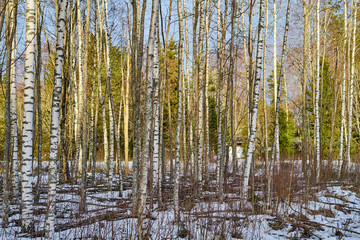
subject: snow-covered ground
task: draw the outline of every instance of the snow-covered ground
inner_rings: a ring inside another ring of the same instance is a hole
[[[174,220],[174,216],[169,198],[172,188],[169,182],[169,191],[164,193],[169,196],[160,209],[155,200],[151,212],[149,203],[146,210],[149,213],[146,220],[148,226],[150,239],[293,239],[360,239],[360,197],[357,193],[359,188],[348,182],[335,180],[330,181],[318,188],[313,188],[308,196],[307,203],[299,197],[304,195],[304,190],[299,191],[299,196],[289,199],[279,199],[274,211],[266,211],[262,199],[250,202],[244,207],[240,207],[239,194],[233,188],[229,187],[224,196],[224,200],[221,204],[217,199],[215,191],[212,187],[201,193],[198,198],[189,199],[191,195],[184,194],[180,196],[182,209],[180,222]],[[96,186],[89,185],[87,192],[87,214],[78,214],[78,204],[80,199],[77,186],[65,185],[58,186],[56,208],[57,214],[55,239],[135,239],[137,220],[132,214],[131,195],[131,179],[125,180],[125,190],[120,198],[116,188],[111,192],[107,190],[105,174],[98,173]],[[44,184],[39,204],[34,206],[34,218],[35,234],[29,235],[21,233],[19,225],[20,214],[18,207],[11,206],[10,226],[5,229],[0,229],[0,239],[42,239],[43,233],[46,209],[46,176],[42,180]],[[262,163],[254,176],[259,177],[263,172]],[[238,178],[230,175],[229,179],[234,186]],[[214,183],[214,179],[210,179],[210,185]],[[183,189],[192,187],[183,185]]]

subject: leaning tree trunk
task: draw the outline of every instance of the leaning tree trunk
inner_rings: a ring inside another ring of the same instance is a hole
[[[64,44],[65,18],[67,4],[67,0],[60,0],[60,6],[57,25],[57,35],[55,63],[54,80],[53,97],[52,102],[51,117],[50,140],[49,160],[48,181],[48,194],[46,226],[46,239],[54,239],[55,225],[55,218],[56,190],[57,181],[58,177],[57,168],[58,143],[59,137],[59,121],[60,103],[62,83],[62,73],[64,50],[63,52]]]
[[[23,127],[22,162],[21,161],[22,176],[22,229],[25,231],[30,231],[32,227],[33,209],[33,204],[32,183],[31,179],[32,175],[32,169],[31,165],[33,157],[33,139],[34,135],[33,122],[34,90],[35,56],[35,0],[27,0],[26,21],[26,39],[25,46],[26,44],[25,56],[24,93]]]
[[[250,168],[252,163],[254,152],[254,145],[256,133],[256,124],[258,108],[259,92],[259,83],[261,78],[262,64],[262,54],[264,42],[263,43],[264,23],[264,10],[265,0],[260,0],[259,24],[258,27],[258,40],[256,62],[255,79],[254,83],[253,102],[251,114],[250,131],[248,142],[247,152],[245,164],[244,169],[244,174],[242,188],[242,192],[241,196],[243,201],[247,201],[247,193],[249,181],[250,172]]]

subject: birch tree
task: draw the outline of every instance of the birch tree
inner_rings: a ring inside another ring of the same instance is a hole
[[[32,173],[31,165],[33,157],[33,138],[34,134],[33,123],[34,90],[35,52],[35,0],[27,0],[26,17],[26,39],[25,62],[24,85],[24,99],[23,122],[23,130],[22,137],[23,141],[22,148],[22,160],[21,164],[22,178],[22,227],[23,231],[29,231],[32,229],[33,205],[32,183],[31,179]]]
[[[314,141],[316,156],[316,180],[318,183],[320,176],[320,130],[319,109],[320,85],[320,29],[320,0],[317,0],[316,13],[316,33],[317,31],[316,40],[316,73],[315,94],[315,128]]]
[[[153,82],[152,74],[153,70],[154,53],[155,39],[155,31],[158,19],[159,0],[152,0],[152,10],[149,33],[146,62],[146,76],[144,110],[144,118],[142,128],[142,143],[141,154],[139,166],[139,184],[137,204],[138,226],[137,226],[139,238],[144,238],[144,212],[146,201],[147,177],[148,173],[149,161],[148,163],[149,156],[151,133],[152,100]]]
[[[244,169],[244,174],[242,186],[242,190],[241,197],[243,201],[247,201],[247,195],[249,180],[250,172],[250,168],[253,160],[254,148],[254,144],[256,132],[256,124],[258,108],[259,92],[259,84],[261,76],[262,66],[262,54],[263,48],[264,20],[265,0],[260,0],[259,22],[258,29],[258,39],[257,48],[255,76],[253,96],[252,102],[253,102],[251,114],[250,128],[250,132],[248,140],[248,144]]]
[[[181,0],[177,0],[177,7],[179,22],[179,35],[178,70],[178,79],[179,83],[178,92],[178,101],[177,124],[176,128],[175,147],[175,167],[174,190],[174,208],[175,218],[179,219],[180,215],[179,210],[179,189],[180,167],[180,141],[182,121],[182,99],[183,77],[183,70],[184,42],[184,38],[183,13]]]
[[[12,113],[11,109],[11,81],[12,60],[13,46],[12,46],[15,29],[15,25],[14,16],[15,8],[14,1],[10,1],[6,6],[6,19],[5,34],[6,56],[6,61],[7,65],[6,74],[6,85],[5,108],[5,117],[4,148],[4,178],[2,202],[2,227],[5,228],[8,226],[9,203],[10,191],[10,172],[11,150],[11,142],[12,138],[11,133],[12,118],[11,113]]]
[[[222,97],[221,93],[222,85],[222,59],[221,36],[221,1],[219,0],[217,2],[217,88],[218,86],[217,93],[217,153],[218,151],[217,160],[217,174],[218,196],[222,198],[223,190],[223,172],[224,166],[222,154],[223,154],[222,143]]]
[[[277,66],[277,7],[276,0],[274,0],[273,4],[274,18],[274,24],[273,29],[274,27],[273,34],[273,66],[274,90],[274,108],[275,110],[277,105],[278,87]],[[274,138],[275,138],[275,142],[276,162],[280,162],[280,152],[279,137],[279,133],[275,133]]]
[[[159,54],[158,33],[158,24],[155,33],[154,57],[153,76],[154,92],[153,97],[154,119],[154,128],[153,151],[153,174],[152,172],[153,180],[153,188],[155,188],[155,191],[158,191],[159,181],[161,180],[159,177],[159,166],[160,144],[160,140],[159,136],[160,132],[159,115],[160,108],[159,103]]]
[[[57,26],[56,49],[55,63],[54,82],[53,94],[51,112],[50,146],[49,157],[48,184],[48,197],[47,201],[48,207],[46,223],[46,239],[54,239],[55,225],[55,218],[56,190],[57,181],[58,177],[57,166],[58,144],[59,140],[59,123],[60,103],[62,83],[62,72],[64,52],[64,39],[65,23],[65,19],[67,4],[67,0],[60,0],[59,5],[58,19]]]
[[[351,62],[350,66],[351,70],[350,75],[349,92],[348,99],[348,114],[349,116],[348,121],[347,142],[348,142],[345,154],[345,160],[343,163],[343,167],[344,171],[346,168],[346,164],[347,166],[350,164],[351,156],[351,147],[352,131],[353,109],[354,88],[355,66],[356,41],[357,18],[357,1],[353,0],[351,1],[352,5],[353,17],[352,40],[352,45]]]
[[[339,166],[343,161],[343,157],[344,141],[345,121],[346,100],[346,80],[347,76],[346,71],[346,67],[347,63],[346,58],[346,48],[348,39],[347,20],[347,2],[348,1],[344,0],[344,39],[342,53],[343,51],[343,76],[341,90],[342,94],[341,97],[342,101],[341,116],[340,139],[339,153],[338,160]]]

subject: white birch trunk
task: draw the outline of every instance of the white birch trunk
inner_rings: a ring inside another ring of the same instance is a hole
[[[146,79],[145,96],[144,119],[142,129],[143,138],[142,143],[142,148],[140,160],[139,165],[139,183],[137,205],[138,224],[137,229],[138,237],[142,240],[144,237],[145,231],[144,223],[145,217],[144,213],[146,201],[147,191],[147,186],[149,162],[148,159],[149,159],[151,132],[152,100],[153,80],[152,76],[154,55],[154,44],[156,44],[155,39],[156,26],[158,21],[159,0],[153,0],[152,5],[152,11],[151,18],[147,51],[146,68]]]
[[[153,97],[154,118],[154,128],[153,151],[153,188],[157,189],[159,184],[159,155],[160,149],[159,147],[160,143],[159,132],[160,134],[159,113],[159,55],[158,32],[158,25],[155,34],[154,56],[153,75],[154,93]]]
[[[16,76],[16,72],[17,42],[17,32],[15,28],[12,46],[11,61],[11,77],[10,81],[11,87],[10,94],[10,102],[11,124],[11,135],[12,141],[11,139],[12,151],[12,161],[13,165],[12,172],[12,185],[13,197],[16,197],[15,202],[17,202],[19,197],[19,187],[20,179],[19,170],[18,147],[18,135],[17,130],[18,132],[17,123],[17,95]],[[13,16],[14,20],[17,16]]]
[[[223,169],[224,167],[222,153],[223,153],[222,146],[222,97],[221,93],[222,85],[222,61],[221,56],[222,58],[221,43],[221,1],[219,0],[217,2],[217,79],[218,83],[217,96],[217,113],[218,117],[217,122],[217,178],[218,196],[222,198],[223,188]]]
[[[175,167],[174,190],[174,207],[175,219],[179,219],[180,215],[179,208],[179,189],[180,167],[180,141],[182,121],[182,99],[183,77],[183,63],[184,49],[183,22],[183,16],[181,0],[177,0],[177,6],[179,21],[179,43],[178,72],[178,79],[179,83],[178,92],[178,103],[177,124],[176,128],[175,147]]]
[[[76,0],[77,10],[77,16],[78,38],[78,74],[79,78],[78,85],[78,108],[77,131],[76,145],[77,151],[76,149],[77,154],[76,159],[76,170],[77,168],[76,176],[79,172],[81,175],[82,171],[82,155],[83,153],[81,137],[82,137],[81,130],[82,123],[83,119],[83,109],[84,99],[83,95],[85,94],[83,79],[83,27],[81,19],[81,7],[80,0]]]
[[[349,165],[351,158],[351,148],[352,128],[353,112],[353,108],[354,88],[355,64],[356,39],[357,15],[357,2],[354,0],[352,0],[352,9],[354,12],[353,26],[352,33],[352,44],[351,65],[350,80],[349,87],[349,91],[350,93],[348,97],[348,113],[349,117],[348,119],[347,144],[348,142],[345,157],[345,166],[349,166]]]
[[[344,140],[345,120],[346,100],[346,64],[347,66],[346,55],[347,35],[347,2],[348,1],[344,0],[344,33],[343,54],[343,60],[344,58],[343,65],[343,71],[342,90],[341,88],[342,94],[342,101],[341,118],[340,139],[339,153],[338,160],[339,166],[343,161]]]
[[[32,178],[32,173],[33,145],[33,139],[34,135],[33,122],[34,96],[35,54],[35,0],[27,0],[26,19],[26,39],[25,62],[24,85],[24,106],[23,115],[22,160],[21,164],[22,174],[22,228],[25,232],[31,230],[32,226],[33,210]]]
[[[316,178],[317,182],[319,181],[320,177],[320,130],[319,109],[320,85],[320,0],[317,0],[316,13],[316,33],[317,31],[316,40],[316,74],[315,95],[315,126],[314,142],[315,146],[316,162]]]
[[[108,86],[109,101],[110,127],[110,144],[109,165],[109,189],[113,188],[112,187],[113,178],[114,160],[114,128],[115,130],[114,123],[114,117],[115,113],[111,86],[111,75],[110,54],[110,45],[111,47],[110,34],[108,20],[108,1],[106,0],[104,1],[105,7],[105,35],[106,55],[105,53],[106,59],[107,76]]]
[[[200,17],[199,40],[198,44],[199,48],[198,53],[198,60],[199,58],[198,67],[199,67],[198,74],[199,77],[198,82],[198,107],[199,113],[198,111],[199,116],[198,121],[198,169],[197,177],[201,187],[203,178],[203,152],[204,128],[203,121],[204,117],[203,100],[203,74],[204,65],[203,52],[203,44],[205,25],[205,0],[200,0]]]
[[[50,144],[49,157],[48,182],[47,216],[46,221],[46,239],[54,239],[55,225],[55,219],[56,187],[58,178],[57,167],[58,142],[59,138],[59,123],[60,103],[62,83],[62,73],[64,50],[63,52],[64,44],[65,18],[67,4],[67,0],[60,0],[60,6],[58,16],[57,28],[56,49],[53,94],[51,114]]]
[[[241,197],[243,201],[247,201],[247,194],[249,182],[250,170],[252,163],[254,151],[254,145],[256,133],[256,125],[258,108],[259,92],[259,84],[261,76],[262,68],[262,54],[263,48],[264,20],[265,0],[260,0],[259,24],[258,27],[258,40],[256,60],[255,80],[254,84],[253,105],[251,113],[250,132],[248,142],[245,165],[244,170],[244,174],[242,188],[242,193]]]
[[[277,66],[277,9],[276,0],[274,0],[273,6],[274,10],[274,22],[273,41],[273,65],[274,71],[273,69],[274,81],[274,107],[275,109],[277,105],[278,85]],[[275,142],[275,146],[276,156],[275,158],[276,162],[280,162],[280,153],[279,136],[279,132],[278,132],[274,134]],[[279,131],[279,129],[278,129],[274,131]]]
[[[191,170],[195,169],[193,145],[193,132],[192,119],[191,114],[192,114],[190,101],[192,90],[191,92],[190,83],[189,62],[190,62],[189,55],[190,48],[189,45],[188,23],[187,21],[186,0],[183,0],[183,6],[185,25],[185,34],[186,52],[185,57],[186,55],[186,67],[187,87],[187,93],[186,98],[188,109],[188,116],[187,116],[189,128],[189,134],[188,132],[189,138],[189,150],[190,164],[190,168]]]

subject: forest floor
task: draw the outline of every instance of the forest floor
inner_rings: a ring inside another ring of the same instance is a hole
[[[305,177],[301,171],[301,163],[297,161],[288,161],[281,163],[273,178],[273,193],[271,197],[271,204],[265,204],[265,194],[266,186],[263,163],[257,163],[251,179],[252,188],[247,206],[241,206],[239,197],[241,177],[240,173],[232,174],[227,174],[223,200],[219,200],[216,195],[216,178],[214,166],[210,170],[209,179],[202,187],[203,191],[195,191],[199,187],[189,178],[182,177],[180,188],[181,221],[175,221],[171,203],[172,183],[167,174],[164,184],[162,203],[159,207],[156,197],[148,198],[146,224],[147,222],[149,239],[287,239],[360,239],[360,192],[359,169],[357,164],[353,164],[349,173],[341,178],[338,177],[338,168],[329,164],[322,168],[322,182],[316,185],[311,176]],[[131,202],[131,177],[124,178],[124,191],[121,198],[115,183],[112,191],[108,191],[106,177],[104,173],[97,173],[95,187],[88,181],[87,196],[87,214],[78,214],[78,205],[80,199],[78,185],[63,184],[58,186],[56,208],[57,215],[55,239],[135,239],[137,220],[132,213]],[[34,232],[30,234],[20,233],[20,214],[18,206],[12,204],[10,215],[10,226],[5,229],[0,229],[0,239],[43,239],[46,213],[46,176],[42,180],[40,202],[34,206]]]

